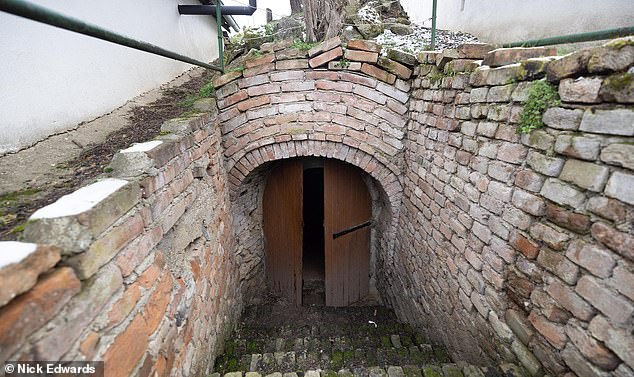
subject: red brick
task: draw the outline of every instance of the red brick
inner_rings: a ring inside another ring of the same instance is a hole
[[[348,41],[347,46],[348,49],[360,50],[365,51],[379,53],[381,52],[382,46],[375,42],[370,40],[353,39]]]
[[[556,348],[561,350],[565,346],[567,341],[567,337],[562,326],[553,323],[549,321],[544,317],[540,315],[535,311],[532,311],[528,318],[530,322],[540,334],[542,334],[548,341],[552,345]]]
[[[459,58],[474,59],[483,59],[487,53],[494,49],[492,45],[481,43],[465,43],[457,47],[458,55]]]
[[[271,74],[270,77],[271,81],[277,81],[300,80],[304,80],[304,71],[295,70],[297,71],[290,71],[276,72]]]
[[[318,80],[314,83],[316,88],[322,90],[333,90],[343,92],[352,92],[353,86],[350,82],[336,81]]]
[[[27,291],[35,285],[39,276],[54,266],[59,261],[61,257],[59,248],[52,246],[42,246],[40,245],[30,254],[19,262],[10,264],[0,268],[0,307],[4,306],[15,297],[22,293]],[[10,252],[10,250],[3,250],[3,252]],[[0,247],[2,247],[2,242],[0,242]]]
[[[385,82],[391,85],[395,83],[396,79],[396,76],[375,66],[365,63],[361,66],[361,72]]]
[[[589,230],[591,224],[589,216],[574,213],[556,205],[551,203],[547,203],[546,210],[546,217],[554,223],[563,227],[579,233],[584,233]]]
[[[634,338],[630,330],[617,328],[611,325],[608,320],[601,316],[597,316],[590,322],[589,329],[593,336],[600,340],[626,363],[632,367],[634,364]]]
[[[631,261],[634,261],[634,236],[619,231],[601,222],[598,222],[592,225],[591,229],[593,237],[604,245],[620,254]]]
[[[237,105],[237,109],[242,112],[249,110],[249,109],[268,104],[271,102],[270,97],[265,95],[266,96],[260,96],[248,99],[248,100],[241,102]]]
[[[336,47],[341,48],[341,41],[338,36],[329,39],[312,48],[308,52],[308,56],[313,57],[324,52],[332,50],[336,48]]]
[[[612,253],[606,249],[596,245],[588,244],[580,240],[576,240],[570,244],[567,250],[566,255],[570,260],[591,272],[593,274],[602,278],[609,278],[612,274],[612,270],[616,264]]]
[[[555,279],[546,287],[546,291],[556,302],[569,311],[576,317],[585,321],[589,321],[594,316],[595,312],[593,308],[569,287]]]
[[[213,85],[215,89],[218,89],[228,83],[232,81],[241,77],[242,75],[242,71],[232,71],[234,72],[229,72],[222,75],[213,80]]]
[[[252,68],[263,65],[269,63],[271,63],[275,61],[275,54],[271,53],[267,54],[257,57],[246,60],[244,63],[245,68]]]
[[[148,346],[148,329],[145,321],[140,312],[132,321],[125,330],[116,337],[103,356],[105,371],[105,376],[130,376],[145,353]]]
[[[93,331],[90,331],[83,341],[80,344],[79,350],[82,354],[86,360],[92,360],[97,350],[97,346],[100,340],[99,334]]]
[[[315,89],[315,82],[313,81],[297,81],[293,82],[285,82],[281,84],[282,91],[285,92],[309,91],[311,91]]]
[[[240,91],[225,98],[217,101],[218,107],[219,109],[223,109],[248,98],[248,95],[247,90],[240,90]]]
[[[517,250],[523,254],[526,258],[531,259],[535,259],[539,253],[539,245],[533,242],[526,237],[522,234],[516,231],[511,234],[510,240],[510,244]]]
[[[312,68],[318,67],[322,65],[338,58],[343,55],[343,51],[341,47],[338,47],[334,49],[326,52],[314,57],[309,60],[309,66]]]
[[[309,68],[308,61],[307,59],[292,59],[290,60],[284,60],[276,62],[276,69],[279,70],[304,69]]]
[[[335,72],[328,71],[322,70],[311,70],[306,72],[306,79],[309,80],[329,80],[334,81],[339,80],[339,73]]]
[[[281,86],[278,84],[265,84],[263,85],[255,86],[247,88],[248,95],[252,97],[267,94],[275,93],[279,93],[281,90]]]
[[[268,83],[270,79],[268,74],[259,74],[261,75],[257,75],[245,78],[238,80],[238,87],[241,89],[247,88],[251,86],[254,86],[263,84]]]
[[[30,290],[12,300],[10,304],[0,309],[0,360],[6,360],[18,347],[22,346],[27,337],[52,319],[73,296],[80,291],[80,282],[71,268],[65,267],[54,270],[48,274],[41,276],[37,284]]]
[[[570,324],[566,328],[566,333],[570,339],[584,356],[594,364],[600,367],[601,369],[609,371],[614,370],[619,365],[620,361],[616,356],[598,341],[588,334],[587,330],[581,328]]]
[[[161,278],[147,304],[143,313],[146,323],[148,336],[152,334],[156,329],[165,316],[167,307],[171,299],[172,277],[169,269],[164,269],[162,278]]]
[[[249,68],[244,70],[243,73],[244,78],[248,78],[266,73],[270,72],[275,70],[275,64],[273,63],[267,63],[253,68]]]
[[[634,315],[634,308],[631,303],[598,282],[592,277],[586,275],[581,278],[577,284],[576,291],[590,303],[614,322],[618,324],[625,324],[629,322]]]
[[[120,269],[123,276],[126,277],[131,274],[134,270],[147,256],[152,249],[156,246],[163,236],[162,230],[160,226],[156,226],[144,234],[137,240],[118,253],[115,259],[115,263]]]
[[[345,51],[344,58],[348,60],[355,61],[372,63],[376,63],[378,59],[378,53],[374,52],[371,52],[356,50],[349,49]]]
[[[376,88],[377,84],[376,80],[371,78],[352,73],[346,72],[342,72],[338,75],[342,81],[346,81],[366,86],[372,88]]]
[[[140,284],[133,284],[124,291],[122,296],[116,301],[108,312],[108,322],[107,327],[112,328],[120,323],[128,316],[139,300],[141,296]]]

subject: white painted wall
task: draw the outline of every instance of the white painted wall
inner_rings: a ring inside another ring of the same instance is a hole
[[[471,33],[484,41],[496,43],[509,42],[620,27],[634,25],[634,0],[438,0],[437,17],[437,25],[439,29],[457,30]],[[432,6],[432,0],[400,0],[408,15],[418,23],[425,21],[425,26],[431,26]]]
[[[83,121],[89,120],[111,111],[137,95],[157,87],[189,69],[191,65],[106,42],[0,12],[0,154],[30,145],[48,136],[71,128]],[[139,39],[202,61],[209,62],[218,57],[216,26],[211,16],[179,16],[177,4],[201,4],[195,0],[111,0],[103,2],[84,0],[30,0],[46,7],[133,38]]]

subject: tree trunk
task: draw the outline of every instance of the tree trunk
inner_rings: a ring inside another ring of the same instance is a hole
[[[346,0],[303,0],[304,15],[306,24],[306,33],[308,42],[319,42],[336,36],[340,34],[345,16],[344,8]]]
[[[302,0],[290,0],[291,12],[291,14],[295,14],[303,12],[302,11]]]

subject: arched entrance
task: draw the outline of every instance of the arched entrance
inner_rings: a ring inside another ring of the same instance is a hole
[[[354,166],[336,160],[326,159],[288,159],[280,162],[272,170],[267,179],[263,202],[263,208],[267,281],[274,294],[284,297],[300,305],[304,302],[332,306],[346,306],[359,301],[369,294],[370,264],[370,226],[372,222],[372,200],[362,176],[362,171]],[[319,302],[319,292],[323,292],[322,302]]]

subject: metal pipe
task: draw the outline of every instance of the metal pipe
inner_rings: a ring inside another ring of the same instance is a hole
[[[501,46],[505,48],[514,47],[528,47],[554,45],[561,44],[594,41],[626,36],[634,34],[634,26],[629,27],[626,27],[611,29],[567,35],[524,41],[502,44]]]
[[[224,61],[223,46],[222,23],[222,12],[221,7],[220,0],[216,0],[216,18],[218,38],[219,60],[219,64],[220,68],[224,73]]]
[[[222,72],[221,68],[162,48],[146,42],[133,39],[102,28],[98,26],[86,23],[78,19],[61,14],[44,7],[21,0],[0,0],[0,10],[11,14],[47,24],[53,26],[93,37],[120,45],[191,64]]]
[[[179,14],[184,15],[216,15],[216,5],[200,5],[178,5]],[[222,5],[221,9],[222,15],[252,15],[256,11],[257,7],[257,0],[249,0],[249,6],[232,6]]]
[[[437,8],[437,0],[433,0],[432,9],[432,20],[431,41],[431,50],[435,50],[436,42],[436,28]]]

